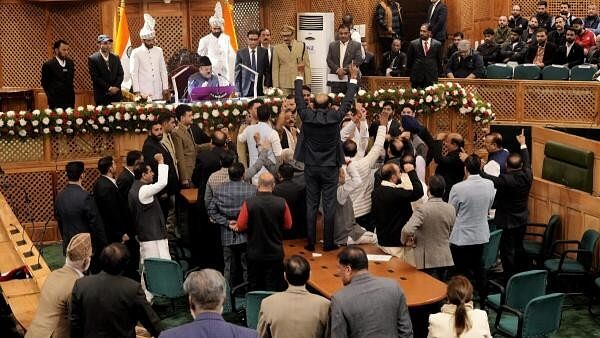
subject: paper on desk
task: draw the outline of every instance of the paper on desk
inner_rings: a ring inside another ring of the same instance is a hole
[[[386,262],[390,260],[392,256],[390,255],[380,255],[368,254],[367,257],[369,261],[377,261]]]
[[[327,77],[327,81],[330,82],[348,82],[348,76],[346,75],[344,75],[342,79],[339,79],[338,75],[336,74],[328,74]]]

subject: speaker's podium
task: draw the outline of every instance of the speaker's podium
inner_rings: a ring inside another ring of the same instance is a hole
[[[199,87],[193,88],[190,92],[190,99],[193,103],[195,101],[216,100],[220,100],[231,96],[235,91],[235,86],[230,86],[207,87]]]

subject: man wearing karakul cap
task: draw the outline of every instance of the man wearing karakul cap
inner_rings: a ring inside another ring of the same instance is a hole
[[[188,92],[191,93],[193,88],[204,87],[219,87],[228,86],[229,84],[226,79],[213,73],[213,68],[211,62],[209,58],[205,56],[201,56],[199,60],[199,71],[189,77],[188,82]]]
[[[68,318],[71,300],[72,290],[76,280],[82,277],[89,266],[92,254],[92,250],[91,237],[89,233],[80,233],[71,238],[66,250],[66,261],[63,267],[52,272],[47,278],[41,291],[37,312],[27,332],[25,337],[30,338],[45,338],[49,337],[66,338],[70,338],[70,323]]]
[[[144,25],[140,32],[140,37],[142,40],[143,44],[133,50],[130,59],[130,69],[134,93],[146,97],[150,96],[152,100],[169,99],[169,88],[167,70],[162,48],[154,46],[155,42],[155,20],[148,14],[144,14]]]
[[[212,63],[213,70],[215,74],[223,76],[230,83],[234,83],[234,66],[236,53],[231,46],[229,35],[223,33],[223,28],[224,22],[221,4],[218,0],[215,5],[215,14],[208,20],[211,27],[211,33],[201,38],[199,42],[198,51],[197,51],[200,56],[207,56]]]
[[[284,43],[276,45],[273,50],[272,65],[272,80],[273,86],[282,89],[286,93],[291,93],[294,87],[294,83],[297,73],[297,65],[300,63],[304,64],[304,68],[303,77],[306,85],[311,85],[311,74],[309,53],[305,44],[294,39],[295,28],[286,25],[281,29],[281,34]]]

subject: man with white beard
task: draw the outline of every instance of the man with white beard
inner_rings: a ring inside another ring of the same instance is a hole
[[[213,73],[226,78],[230,83],[234,83],[234,66],[236,53],[231,46],[229,35],[223,33],[223,28],[224,22],[221,4],[217,0],[215,7],[215,12],[214,16],[210,17],[209,22],[211,29],[211,33],[201,38],[199,42],[198,51],[197,51],[200,56],[207,56],[211,61],[213,69]]]

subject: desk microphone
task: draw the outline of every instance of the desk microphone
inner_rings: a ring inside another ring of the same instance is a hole
[[[31,200],[28,191],[25,187],[21,187],[24,192],[25,203],[28,215],[28,220],[31,224],[32,228],[32,238],[35,231],[35,226],[32,213],[31,206]],[[20,240],[16,242],[17,246],[21,246],[26,244],[25,237],[26,232],[25,229],[25,225],[23,225],[23,229],[22,236],[21,240]]]
[[[38,242],[39,247],[38,252],[38,256],[37,263],[33,265],[31,265],[31,269],[34,270],[38,270],[42,268],[41,263],[40,265],[40,260],[43,253],[44,246],[43,245],[43,240],[45,236],[47,230],[47,226],[52,218],[51,216],[45,223],[43,229],[42,234]],[[29,254],[30,252],[32,257],[33,256],[33,252],[32,251],[34,244],[32,244],[31,249],[30,247]],[[31,257],[29,256],[24,256],[27,257]]]

